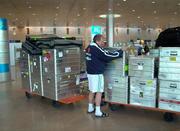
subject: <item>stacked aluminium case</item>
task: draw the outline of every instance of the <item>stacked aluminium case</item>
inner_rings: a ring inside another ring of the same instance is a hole
[[[33,93],[52,99],[57,101],[63,98],[65,98],[74,95],[79,94],[79,84],[80,62],[80,47],[82,46],[82,42],[81,41],[69,40],[65,40],[52,36],[47,36],[49,35],[40,37],[42,36],[35,37],[37,36],[30,37],[30,36],[27,38],[25,43],[23,43],[23,48],[21,58],[21,66],[22,82],[23,86],[29,93]]]
[[[54,49],[47,49],[43,50],[43,76],[44,92],[44,96],[51,99],[56,100],[56,101],[62,98],[65,98],[74,95],[78,94],[80,90],[79,85],[80,64],[80,48],[75,46],[64,46]]]
[[[123,57],[118,59],[116,59],[112,61],[107,65],[105,73],[105,100],[109,102],[123,103],[126,104],[128,103],[128,84],[127,67],[127,56],[125,52],[123,52]]]
[[[155,61],[155,57],[141,56],[138,57],[132,56],[130,57],[129,58],[129,67],[130,85],[130,104],[135,105],[150,107],[156,107],[156,103],[157,87],[157,79],[154,77],[156,76],[155,71],[155,66],[156,68]]]
[[[33,93],[38,94],[43,96],[42,79],[42,71],[41,73],[42,67],[41,58],[40,53],[41,55],[41,50],[35,45],[34,44],[29,42],[30,41],[25,41],[25,43],[23,43],[22,48],[20,62],[21,69],[22,83],[23,88],[27,91],[31,93]]]
[[[21,74],[22,83],[22,87],[29,92],[32,92],[31,79],[30,63],[30,55],[26,52],[23,50],[21,52],[20,64]]]
[[[160,86],[159,97],[159,108],[173,111],[180,111],[180,68],[180,48],[178,47],[162,47],[164,48],[160,48],[160,56],[159,75],[159,82]]]

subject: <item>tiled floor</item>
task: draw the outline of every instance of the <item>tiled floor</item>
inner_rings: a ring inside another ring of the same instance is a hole
[[[23,91],[21,89],[21,81],[18,77],[16,80],[11,82],[5,83],[0,83],[0,131],[70,131],[74,130],[79,131],[180,131],[180,116],[176,117],[175,121],[170,123],[165,122],[162,118],[163,116],[162,112],[144,110],[140,109],[130,108],[131,107],[120,108],[120,110],[113,112],[109,110],[108,106],[102,107],[105,111],[110,113],[110,117],[101,119],[95,118],[93,114],[90,115],[86,113],[87,100],[81,101],[81,102],[69,105],[62,105],[58,108],[54,108],[51,104],[51,100],[43,99],[38,96],[33,96],[32,99],[28,100],[26,98]]]

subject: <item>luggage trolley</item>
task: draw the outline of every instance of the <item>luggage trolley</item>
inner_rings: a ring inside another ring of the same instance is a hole
[[[108,65],[106,69],[105,76],[105,102],[109,103],[109,106],[112,111],[118,110],[120,106],[124,106],[144,109],[163,112],[164,114],[164,120],[169,122],[174,120],[174,115],[180,115],[180,102],[172,99],[179,99],[179,95],[176,95],[176,98],[168,96],[168,92],[172,93],[179,92],[180,86],[177,82],[170,82],[166,80],[166,84],[161,80],[157,79],[158,73],[158,68],[162,68],[162,65],[170,66],[170,64],[162,64],[162,58],[160,58],[160,63],[157,58],[151,57],[142,56],[138,57],[128,57],[123,56],[123,58],[114,60],[110,63]],[[165,70],[159,69],[159,75],[164,76],[163,71],[165,71],[168,75],[167,71],[172,71],[170,70]],[[129,59],[128,70],[130,70],[128,76],[127,75],[127,65],[127,59]],[[173,60],[176,58],[170,58]],[[122,55],[126,55],[125,53]]]
[[[68,104],[76,102],[84,99],[85,95],[80,93],[80,76],[79,78],[80,72],[80,59],[82,42],[74,40],[65,40],[57,37],[45,35],[46,36],[28,36],[23,46],[22,56],[26,57],[26,60],[22,57],[21,64],[22,84],[25,90],[26,97],[29,99],[33,95],[38,95],[43,97],[41,98],[48,98],[52,100],[53,107],[60,103]],[[25,71],[22,70],[25,68]]]

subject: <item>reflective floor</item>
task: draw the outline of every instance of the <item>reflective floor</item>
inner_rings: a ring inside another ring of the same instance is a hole
[[[103,107],[103,110],[110,113],[110,117],[101,119],[102,118],[95,118],[93,114],[87,114],[86,111],[87,100],[81,101],[81,102],[68,105],[61,105],[57,108],[53,107],[50,100],[46,99],[42,99],[42,98],[38,96],[34,96],[28,100],[25,95],[21,88],[21,82],[20,78],[16,78],[15,80],[7,83],[0,83],[0,131],[70,131],[74,130],[79,131],[180,131],[180,116],[176,117],[174,122],[167,123],[163,119],[163,113],[161,112],[139,109],[127,107],[121,108],[117,111],[112,111],[106,106]],[[19,77],[18,73],[15,77]]]

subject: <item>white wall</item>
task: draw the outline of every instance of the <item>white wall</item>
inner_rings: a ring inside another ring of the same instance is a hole
[[[42,28],[44,34],[53,34],[53,28],[56,28],[56,35],[61,36],[59,37],[67,36],[72,37],[70,36],[77,37],[78,39],[82,39],[85,43],[87,45],[91,40],[90,27],[79,27],[81,30],[80,34],[78,34],[78,27],[68,27],[69,29],[69,34],[65,33],[67,32],[67,27],[28,27],[29,29],[30,34],[41,34],[41,29],[39,28]],[[138,38],[142,39],[155,40],[156,40],[159,34],[159,31],[161,31],[161,29],[149,29],[133,28],[129,28],[129,34],[127,34],[127,28],[125,28],[115,27],[115,39],[114,41],[126,42],[132,39],[135,40]],[[19,40],[23,41],[25,40],[25,36],[27,33],[27,27],[23,28],[10,27],[9,30],[9,39],[12,40]],[[104,36],[106,34],[106,30],[105,27],[102,27],[103,32]]]

